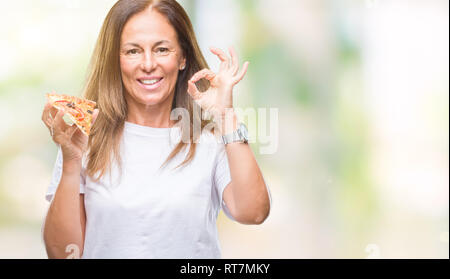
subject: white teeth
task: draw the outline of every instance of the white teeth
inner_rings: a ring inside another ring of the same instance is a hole
[[[140,80],[143,84],[150,85],[157,83],[160,79],[153,79],[149,80]]]

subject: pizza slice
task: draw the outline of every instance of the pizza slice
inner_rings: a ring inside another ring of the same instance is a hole
[[[66,111],[66,115],[70,118],[71,121],[77,125],[83,133],[89,136],[91,128],[92,122],[93,114],[96,104],[94,101],[89,100],[67,95],[53,93],[47,93],[46,96],[49,102],[54,107],[59,110],[63,109]]]

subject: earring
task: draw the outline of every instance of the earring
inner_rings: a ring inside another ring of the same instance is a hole
[[[184,70],[185,69],[185,65],[183,65],[180,69],[180,70]]]

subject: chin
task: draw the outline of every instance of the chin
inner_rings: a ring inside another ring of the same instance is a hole
[[[149,93],[145,94],[139,94],[139,97],[136,98],[139,103],[149,106],[152,106],[160,104],[164,102],[166,98],[164,97],[167,97],[159,93],[153,93],[147,94]]]
[[[154,106],[162,103],[162,102],[161,98],[140,98],[138,99],[139,103],[140,103],[147,106]]]

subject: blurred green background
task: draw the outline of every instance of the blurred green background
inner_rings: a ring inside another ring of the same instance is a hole
[[[272,194],[273,202],[269,218],[261,226],[247,226],[232,222],[221,212],[218,221],[219,234],[224,258],[449,258],[449,2],[444,0],[419,1],[381,0],[186,0],[180,2],[187,10],[194,24],[200,45],[212,69],[217,71],[219,62],[208,50],[209,45],[224,48],[235,45],[242,61],[251,61],[248,73],[235,90],[235,107],[278,108],[278,148],[274,154],[260,154],[261,143],[251,144]],[[45,99],[44,94],[52,90],[73,95],[80,95],[90,56],[103,19],[115,1],[111,0],[0,0],[0,38],[0,258],[46,258],[46,252],[41,237],[41,228],[48,206],[44,198],[56,156],[56,147],[40,119]],[[253,137],[258,131],[250,129]]]

